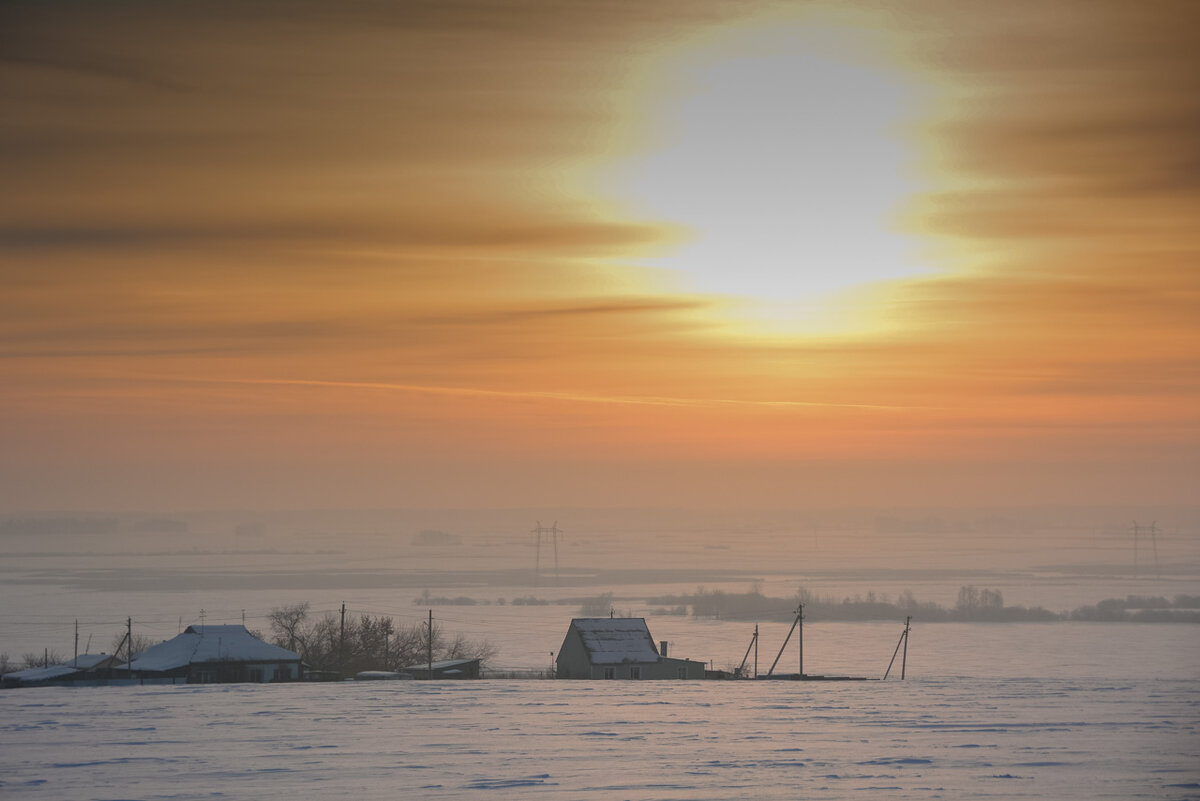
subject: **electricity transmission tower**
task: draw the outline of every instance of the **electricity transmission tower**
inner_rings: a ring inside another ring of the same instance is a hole
[[[559,577],[558,544],[559,535],[563,533],[557,526],[557,521],[550,527],[544,527],[538,520],[537,527],[532,531],[535,535],[535,561],[534,586],[537,586],[540,575],[540,554],[543,541],[553,545],[554,561],[554,572],[556,584]]]
[[[1152,549],[1156,579],[1161,577],[1160,568],[1157,551],[1157,535],[1159,531],[1155,520],[1149,527],[1143,527],[1135,520],[1132,527],[1134,556],[1134,579],[1138,576],[1138,558],[1139,541],[1142,536],[1149,536]]]

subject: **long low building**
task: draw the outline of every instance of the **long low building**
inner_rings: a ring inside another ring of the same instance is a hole
[[[114,655],[102,654],[80,654],[68,662],[47,666],[30,668],[5,674],[0,679],[0,687],[26,687],[55,685],[94,684],[112,681],[128,680],[129,676],[123,664]]]
[[[128,666],[136,679],[180,683],[228,683],[243,682],[256,683],[298,681],[301,677],[301,657],[294,652],[257,639],[242,625],[193,625],[174,638],[149,648]]]
[[[705,679],[705,664],[698,661],[667,657],[665,642],[657,649],[644,618],[581,618],[572,620],[556,659],[556,677],[563,679]]]

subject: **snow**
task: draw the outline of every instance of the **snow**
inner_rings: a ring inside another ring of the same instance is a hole
[[[255,638],[243,625],[208,625],[204,626],[189,626],[185,631],[174,638],[149,648],[130,664],[133,671],[169,671],[192,663],[209,662],[269,662],[296,661],[300,657],[295,653]]]
[[[68,662],[40,668],[31,668],[4,674],[3,679],[19,681],[28,683],[51,680],[89,669],[113,657],[103,654],[81,654]]]
[[[515,797],[623,799],[956,799],[1194,799],[1200,796],[1200,687],[1192,680],[1130,680],[925,678],[854,683],[517,681],[350,682],[267,685],[200,685],[6,690],[0,693],[0,796],[41,801],[126,798],[159,799],[244,798],[466,799]]]
[[[644,618],[576,618],[570,623],[579,633],[585,647],[590,655],[592,664],[619,664],[627,662],[657,662],[659,655]]]

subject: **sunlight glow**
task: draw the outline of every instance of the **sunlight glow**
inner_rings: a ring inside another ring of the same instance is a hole
[[[902,128],[912,118],[919,92],[881,62],[878,44],[868,31],[797,20],[783,26],[777,19],[732,33],[726,32],[681,46],[656,66],[645,90],[643,118],[655,121],[649,149],[631,163],[621,178],[619,191],[649,217],[685,228],[686,240],[673,254],[649,262],[677,272],[687,290],[727,297],[724,314],[769,330],[860,328],[865,323],[849,312],[853,300],[831,306],[834,295],[871,283],[916,275],[924,271],[915,258],[915,241],[898,232],[895,220],[903,201],[917,190]]]

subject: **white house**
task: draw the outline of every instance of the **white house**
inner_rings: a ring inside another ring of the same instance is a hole
[[[193,625],[174,638],[149,648],[129,665],[134,677],[145,680],[169,680],[179,683],[285,682],[299,680],[301,676],[301,659],[298,654],[255,638],[243,625]]]
[[[556,678],[568,679],[705,679],[705,664],[698,661],[668,657],[665,652],[667,643],[662,642],[662,650],[656,647],[644,618],[580,618],[572,620],[556,659]]]

